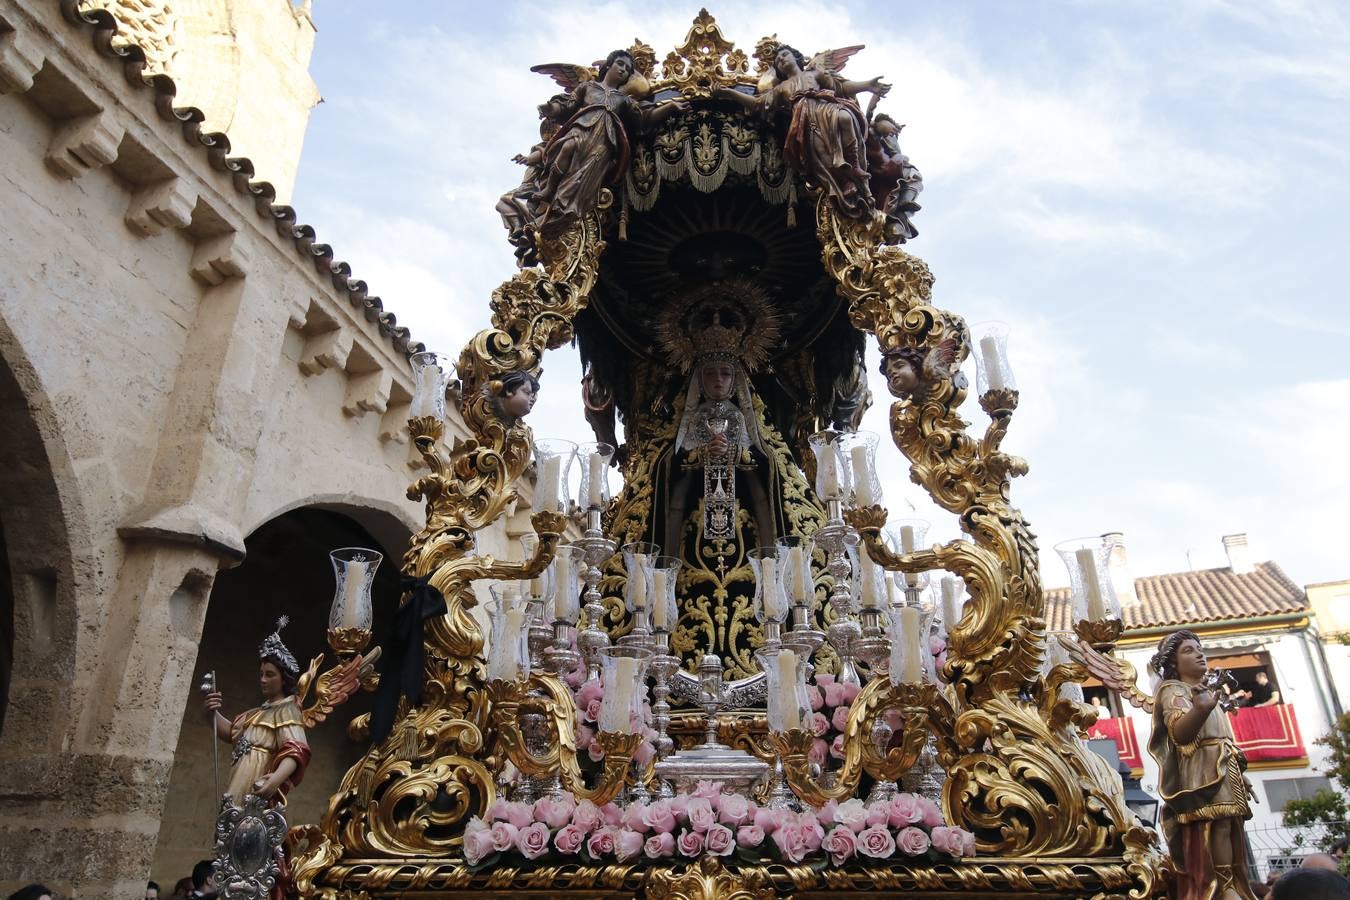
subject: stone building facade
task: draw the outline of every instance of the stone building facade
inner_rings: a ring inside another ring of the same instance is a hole
[[[175,110],[174,84],[163,76],[146,81],[140,51],[117,47],[108,13],[81,13],[77,0],[0,0],[0,895],[35,879],[76,897],[139,897],[148,876],[171,883],[207,852],[216,802],[208,735],[196,689],[203,672],[217,669],[230,713],[255,705],[257,643],[283,611],[294,620],[285,637],[302,662],[322,650],[331,587],[327,550],[356,543],[380,549],[387,557],[377,589],[377,630],[397,598],[397,563],[422,513],[403,493],[414,472],[404,426],[412,387],[405,355],[418,346],[342,261],[251,175],[255,167],[205,131],[201,112]],[[314,822],[352,753],[343,728],[361,700],[312,734],[316,759],[292,803],[292,820]],[[486,552],[509,553],[508,530],[521,524],[522,513],[479,543]]]

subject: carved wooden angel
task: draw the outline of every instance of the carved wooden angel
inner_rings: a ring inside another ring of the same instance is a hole
[[[602,189],[620,181],[628,168],[630,137],[645,129],[659,124],[676,111],[688,108],[688,101],[681,98],[654,105],[644,103],[624,89],[633,79],[636,62],[628,50],[615,50],[595,69],[567,64],[536,65],[532,70],[548,75],[569,92],[567,100],[556,110],[561,126],[542,150],[543,179],[535,197],[535,229],[548,238],[555,236],[596,206]],[[638,86],[646,86],[644,77]]]
[[[951,378],[958,388],[964,388],[966,384],[965,376],[957,368],[961,339],[956,335],[951,335],[927,350],[916,347],[901,347],[884,353],[880,365],[881,373],[886,377],[888,388],[894,396],[905,398],[922,391],[925,387]]]
[[[1174,896],[1181,900],[1255,899],[1249,888],[1244,821],[1250,817],[1251,789],[1243,774],[1247,761],[1237,745],[1222,700],[1223,673],[1208,670],[1206,657],[1197,634],[1181,629],[1163,638],[1148,665],[1161,680],[1150,698],[1135,686],[1136,671],[1129,663],[1098,653],[1084,642],[1066,646],[1103,684],[1154,716],[1148,747],[1159,768],[1159,792],[1164,803],[1161,824],[1171,854],[1181,870]]]
[[[784,159],[816,188],[826,191],[842,214],[854,217],[868,216],[874,208],[865,158],[866,120],[854,97],[867,91],[881,97],[891,88],[878,77],[865,81],[849,81],[838,76],[848,59],[862,48],[862,44],[820,52],[808,62],[798,50],[783,43],[772,48],[771,75],[760,82],[758,97],[751,97],[729,88],[720,89],[715,96],[737,103],[750,111],[790,111],[791,120],[784,146]]]

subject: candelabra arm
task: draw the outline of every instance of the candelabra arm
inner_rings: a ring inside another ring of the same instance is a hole
[[[1096,709],[1088,704],[1060,696],[1060,687],[1066,684],[1081,683],[1089,676],[1088,669],[1083,665],[1071,662],[1057,665],[1050,669],[1045,678],[1040,701],[1041,714],[1051,728],[1057,729],[1071,725],[1077,730],[1086,730],[1093,725],[1098,717]]]
[[[535,512],[530,518],[539,539],[531,558],[521,563],[514,563],[495,561],[488,574],[482,577],[493,579],[506,580],[528,579],[540,575],[553,560],[567,520],[564,514],[546,510]]]

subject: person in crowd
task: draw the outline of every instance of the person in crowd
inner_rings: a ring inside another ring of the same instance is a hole
[[[175,885],[171,900],[186,900],[193,889],[193,882],[191,876],[180,878]]]
[[[190,900],[208,900],[217,896],[214,866],[212,859],[200,860],[194,867],[191,878],[193,887],[192,891],[187,895]]]
[[[1300,868],[1307,869],[1318,869],[1336,872],[1340,871],[1337,859],[1328,853],[1313,853],[1303,858]]]
[[[53,891],[50,889],[40,884],[30,884],[9,895],[8,900],[53,900]]]
[[[1299,868],[1285,873],[1275,882],[1268,896],[1269,900],[1350,900],[1350,880],[1338,873],[1317,868]]]
[[[144,900],[159,900],[159,885],[151,879],[147,884],[144,897]]]

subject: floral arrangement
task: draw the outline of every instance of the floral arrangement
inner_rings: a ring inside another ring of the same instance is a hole
[[[565,794],[528,803],[496,800],[485,819],[472,817],[464,833],[464,856],[469,867],[482,868],[496,864],[505,853],[533,860],[548,856],[598,862],[736,855],[744,861],[756,863],[770,856],[797,865],[824,851],[814,862],[842,866],[851,859],[923,858],[930,860],[974,855],[974,837],[970,832],[945,825],[936,803],[908,792],[868,805],[858,798],[806,812],[761,807],[739,794],[725,793],[716,782],[700,782],[693,793],[679,793],[673,798],[620,807],[612,803],[602,806]]]

